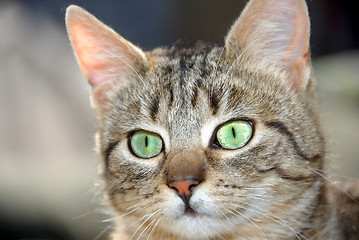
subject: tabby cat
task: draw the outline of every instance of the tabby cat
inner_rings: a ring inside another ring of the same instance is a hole
[[[92,87],[92,103],[97,112],[100,127],[97,136],[98,150],[103,159],[103,176],[107,197],[114,214],[112,239],[121,240],[139,239],[150,240],[189,240],[202,239],[221,240],[261,239],[358,239],[359,205],[354,198],[356,192],[352,191],[350,197],[342,187],[327,182],[324,173],[325,146],[319,120],[311,66],[309,45],[310,25],[305,0],[251,0],[226,36],[224,47],[199,44],[190,49],[170,48],[158,48],[146,53],[133,45],[80,7],[70,5],[66,14],[66,24],[73,48],[80,66]]]

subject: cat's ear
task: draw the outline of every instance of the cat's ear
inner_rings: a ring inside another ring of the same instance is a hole
[[[129,75],[133,73],[146,63],[146,58],[144,52],[126,40],[110,28],[101,22],[85,10],[77,6],[72,5],[67,8],[66,15],[66,23],[67,29],[72,46],[82,71],[87,78],[93,89],[92,96],[96,108],[103,108],[107,99],[107,92],[111,85],[115,80],[117,85],[125,85]]]
[[[235,58],[240,54],[244,54],[252,59],[283,68],[290,74],[291,81],[290,85],[297,90],[304,89],[307,85],[311,73],[310,52],[309,48],[310,26],[307,7],[304,0],[251,0],[247,5],[240,16],[235,22],[225,40],[227,55]]]

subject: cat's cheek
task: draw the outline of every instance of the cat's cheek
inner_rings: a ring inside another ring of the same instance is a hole
[[[195,212],[202,216],[214,217],[218,211],[218,205],[215,204],[213,200],[209,195],[207,190],[202,189],[198,189],[196,190],[191,198],[190,203],[191,207],[193,208]]]
[[[185,205],[184,203],[178,195],[171,191],[167,191],[167,193],[165,193],[164,199],[166,200],[161,204],[163,204],[161,207],[164,215],[170,219],[174,220],[180,218],[184,213],[184,209]]]

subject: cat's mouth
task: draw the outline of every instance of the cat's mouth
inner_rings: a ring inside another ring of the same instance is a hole
[[[198,216],[198,212],[197,214],[191,207],[187,207],[184,213],[184,215],[194,217]]]

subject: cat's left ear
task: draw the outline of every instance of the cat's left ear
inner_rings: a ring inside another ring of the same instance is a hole
[[[231,29],[225,40],[226,51],[228,56],[235,58],[242,54],[254,61],[254,64],[274,65],[283,69],[289,73],[291,83],[290,84],[294,89],[299,91],[306,88],[310,78],[311,68],[309,42],[310,32],[310,25],[307,7],[305,0],[251,0],[247,5],[240,16],[234,24]]]
[[[127,84],[132,75],[137,74],[138,70],[146,65],[146,57],[143,51],[125,39],[85,10],[77,6],[73,5],[67,8],[66,15],[66,26],[72,45],[74,51],[82,71],[87,78],[92,88],[92,99],[96,109],[101,112],[105,111],[106,103],[109,99],[107,97],[113,83],[116,82],[116,86],[122,86]]]

